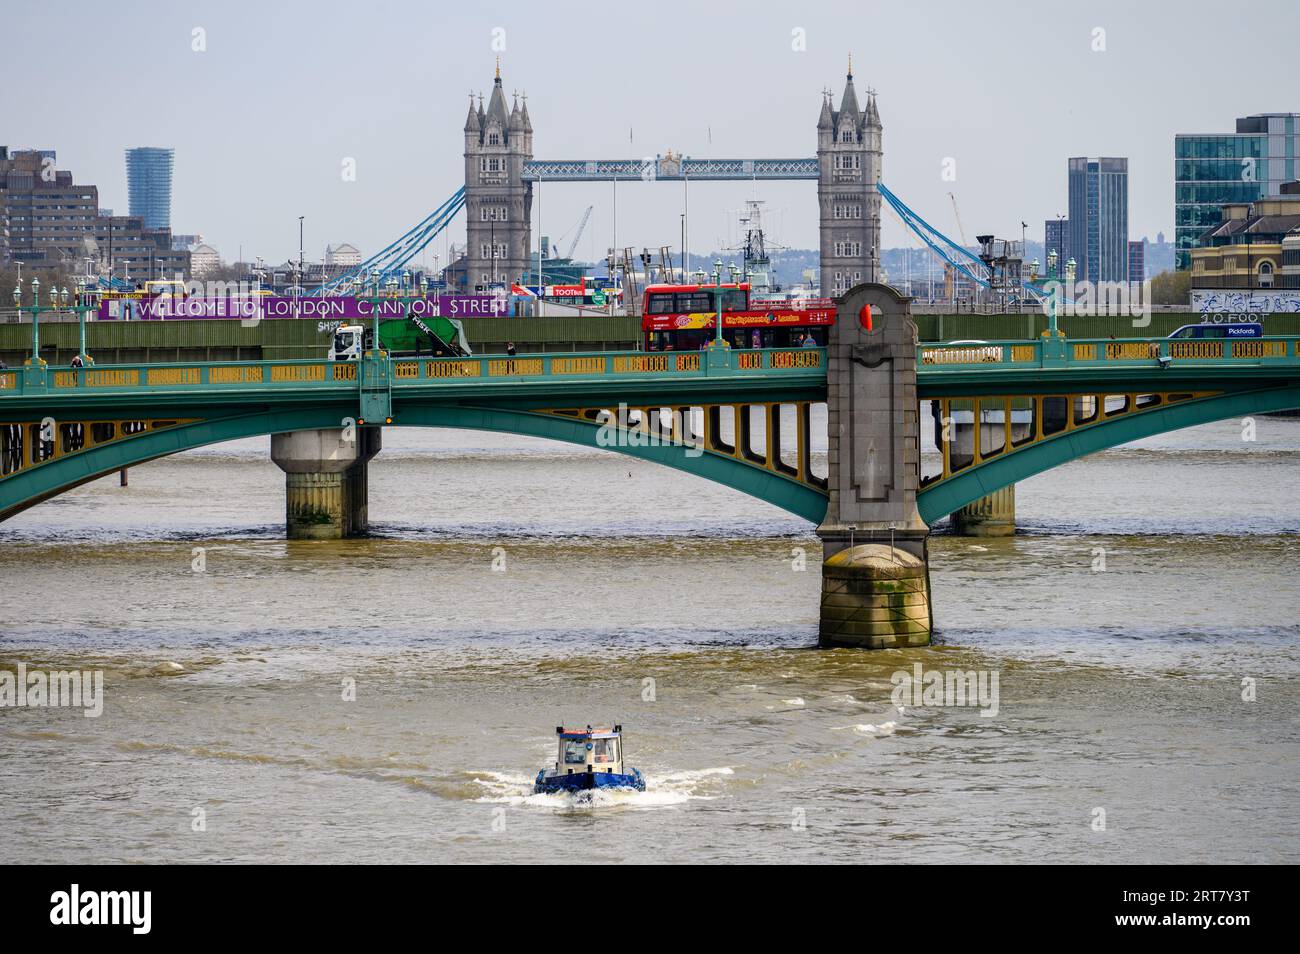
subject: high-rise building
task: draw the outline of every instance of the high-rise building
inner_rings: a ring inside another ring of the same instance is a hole
[[[1234,134],[1176,134],[1175,139],[1175,266],[1179,270],[1190,268],[1190,251],[1202,235],[1221,221],[1223,205],[1253,202],[1257,199],[1281,195],[1282,183],[1297,178],[1300,153],[1300,113],[1266,113],[1237,118]]]
[[[1057,219],[1045,220],[1044,241],[1043,253],[1045,258],[1050,255],[1053,250],[1057,253],[1059,271],[1063,271],[1064,265],[1070,258],[1068,247],[1068,237],[1069,219]],[[1047,264],[1044,260],[1042,273],[1046,274]]]
[[[526,104],[516,99],[508,111],[498,67],[486,110],[480,95],[477,109],[472,96],[464,129],[465,199],[468,241],[463,273],[458,271],[459,282],[465,292],[488,291],[495,285],[519,282],[528,270],[531,244],[531,216],[532,182],[523,180],[523,164],[532,158],[532,128]]]
[[[139,216],[147,229],[170,228],[170,221],[173,157],[174,152],[171,148],[148,147],[138,147],[126,150],[126,165],[130,216]]]
[[[1126,158],[1097,158],[1075,157],[1068,160],[1069,224],[1069,253],[1077,262],[1077,280],[1089,282],[1126,282],[1128,278],[1128,174]]]
[[[830,95],[824,95],[817,128],[818,133],[821,294],[837,297],[858,283],[880,281],[880,194],[878,190],[882,164],[882,127],[874,94],[869,93],[865,109],[859,107],[850,64],[839,110],[833,110]]]
[[[1146,244],[1145,240],[1132,241],[1128,242],[1128,283],[1133,284],[1139,284],[1145,281],[1145,252]]]

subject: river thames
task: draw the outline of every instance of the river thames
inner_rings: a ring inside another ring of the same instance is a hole
[[[370,473],[371,537],[328,544],[283,540],[283,480],[264,438],[208,448],[132,469],[129,488],[108,477],[34,508],[0,526],[0,667],[103,670],[103,716],[56,708],[0,708],[0,814],[11,859],[34,862],[803,861],[926,862],[1295,862],[1300,859],[1300,611],[1300,420],[1260,417],[1253,443],[1235,420],[1154,438],[1051,470],[1018,486],[1018,535],[1002,539],[931,537],[936,645],[907,651],[817,650],[820,546],[808,523],[717,484],[615,454],[475,432],[388,430]],[[629,761],[648,776],[648,792],[603,794],[593,803],[531,793],[532,776],[554,757],[555,725],[622,722]],[[997,714],[969,707],[893,705],[891,676],[915,665],[998,674]]]

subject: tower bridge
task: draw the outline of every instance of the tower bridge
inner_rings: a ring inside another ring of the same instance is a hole
[[[817,181],[820,230],[820,258],[823,293],[840,295],[853,285],[878,280],[882,157],[882,126],[874,93],[860,107],[850,64],[838,109],[824,92],[816,127],[816,155],[808,158],[695,159],[671,154],[635,159],[536,159],[533,150],[533,128],[526,97],[515,97],[508,107],[499,66],[487,99],[471,97],[464,128],[466,256],[451,269],[461,291],[486,291],[494,284],[518,280],[529,272],[532,244],[531,223],[535,182],[802,180]]]

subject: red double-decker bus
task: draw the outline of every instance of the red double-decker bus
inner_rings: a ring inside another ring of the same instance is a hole
[[[644,292],[642,325],[645,350],[650,351],[680,351],[699,350],[714,338],[720,295],[723,321],[723,337],[734,348],[784,348],[825,345],[828,327],[834,322],[836,313],[832,302],[822,299],[770,302],[750,301],[750,285],[732,283],[719,286],[704,284],[658,284],[648,286]]]

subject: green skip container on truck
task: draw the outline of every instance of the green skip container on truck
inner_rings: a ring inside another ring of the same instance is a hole
[[[463,357],[472,354],[460,321],[452,318],[408,315],[404,318],[385,319],[379,323],[380,347],[394,357]],[[336,329],[329,353],[330,361],[357,361],[363,352],[373,349],[373,325],[342,325]]]

